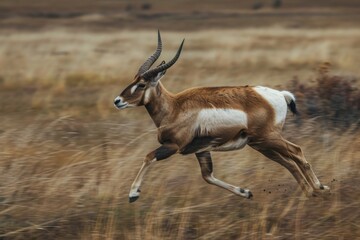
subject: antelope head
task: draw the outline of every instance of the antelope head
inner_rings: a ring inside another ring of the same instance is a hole
[[[124,109],[124,108],[140,106],[145,105],[150,101],[150,98],[156,90],[159,80],[163,77],[167,69],[171,67],[178,60],[183,46],[184,40],[182,42],[176,54],[172,60],[167,63],[163,60],[156,68],[150,69],[153,64],[159,57],[161,53],[162,49],[162,43],[160,33],[158,30],[158,43],[156,51],[147,59],[139,69],[137,73],[134,78],[133,82],[124,89],[119,96],[115,97],[114,104],[118,109]]]

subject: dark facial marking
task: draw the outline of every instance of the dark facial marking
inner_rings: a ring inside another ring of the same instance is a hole
[[[138,83],[138,86],[136,90],[141,90],[145,89],[146,85],[147,84],[142,83]]]

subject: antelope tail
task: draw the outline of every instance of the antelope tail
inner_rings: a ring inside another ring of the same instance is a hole
[[[285,99],[288,106],[288,107],[293,114],[299,114],[297,110],[295,102],[295,98],[293,94],[288,91],[281,91],[281,92],[283,95]]]

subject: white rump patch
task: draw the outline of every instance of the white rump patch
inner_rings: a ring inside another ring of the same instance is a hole
[[[285,94],[282,94],[284,93],[270,88],[259,86],[252,88],[265,99],[273,108],[275,112],[275,122],[276,124],[283,123],[285,120],[287,112],[287,103],[285,98]]]
[[[247,114],[241,110],[231,109],[218,109],[215,108],[211,109],[204,109],[200,111],[197,118],[197,122],[196,127],[200,127],[200,133],[205,135],[214,130],[218,128],[231,127],[235,127],[239,126],[241,128],[247,127]]]

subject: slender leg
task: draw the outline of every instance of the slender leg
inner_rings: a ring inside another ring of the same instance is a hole
[[[289,153],[289,157],[294,160],[307,180],[312,186],[315,190],[327,190],[331,189],[328,186],[322,185],[313,171],[312,167],[311,166],[307,161],[303,153],[301,148],[297,145],[290,142],[282,138],[283,142],[287,145],[287,148]]]
[[[129,195],[129,201],[130,203],[135,201],[139,198],[140,192],[140,188],[143,178],[151,163],[161,160],[165,159],[176,153],[178,149],[177,145],[173,144],[165,144],[153,151],[148,154],[147,155],[144,160],[142,166],[137,175],[133,183],[132,184]]]
[[[302,174],[295,162],[290,159],[287,158],[283,155],[277,151],[272,149],[267,149],[261,148],[258,146],[249,145],[270,159],[280,164],[289,170],[289,171],[297,181],[301,188],[306,194],[311,195],[313,191],[312,187],[309,184]]]
[[[207,183],[212,184],[225,189],[235,194],[246,198],[250,198],[253,196],[251,192],[249,190],[234,186],[227,183],[219,180],[214,177],[213,174],[213,168],[211,156],[210,152],[207,151],[199,153],[196,153],[196,156],[200,165],[201,169],[202,176]]]
[[[282,136],[278,133],[272,133],[267,138],[259,139],[255,143],[255,141],[250,142],[249,145],[260,152],[267,157],[276,162],[287,168],[297,181],[304,192],[312,194],[313,190],[324,189],[328,189],[328,187],[322,185],[317,178],[312,169],[309,163],[308,163],[303,155],[300,147],[282,138]]]

